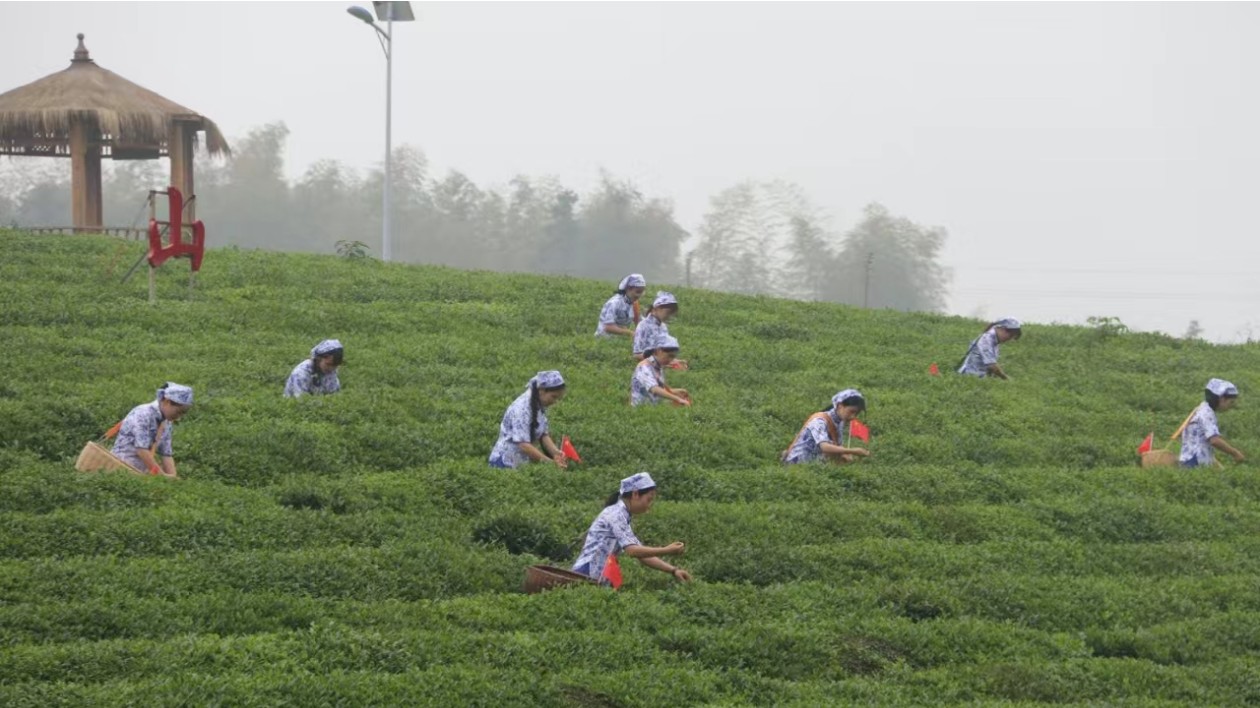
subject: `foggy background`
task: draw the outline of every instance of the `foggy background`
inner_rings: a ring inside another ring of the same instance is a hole
[[[395,258],[476,267],[563,272],[608,279],[639,270],[653,283],[684,280],[689,252],[693,285],[979,316],[1082,323],[1090,316],[1118,317],[1131,328],[1181,334],[1196,320],[1209,340],[1227,342],[1260,338],[1254,205],[1260,159],[1260,112],[1255,95],[1260,7],[1252,3],[412,3],[418,22],[394,25]],[[80,31],[96,63],[217,121],[237,156],[231,163],[198,163],[198,216],[207,222],[208,242],[332,253],[338,240],[358,240],[379,256],[385,62],[370,29],[346,13],[346,1],[322,3],[0,3],[0,93],[67,67]],[[0,224],[69,224],[68,160],[0,159]],[[129,225],[149,186],[165,186],[166,163],[121,163],[106,185],[106,223]]]

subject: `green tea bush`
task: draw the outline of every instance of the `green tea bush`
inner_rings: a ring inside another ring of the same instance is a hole
[[[13,352],[0,395],[0,705],[535,705],[551,706],[764,705],[1242,705],[1258,702],[1260,478],[1243,465],[1201,470],[1137,468],[1133,449],[1150,430],[1162,445],[1216,375],[1241,386],[1244,405],[1220,418],[1230,442],[1254,452],[1259,414],[1244,401],[1256,387],[1256,345],[1216,346],[1151,334],[1029,323],[1021,340],[1002,349],[1009,383],[949,374],[983,323],[968,319],[736,296],[671,286],[684,305],[671,327],[692,367],[667,376],[696,396],[694,408],[629,407],[630,343],[590,336],[610,283],[236,249],[212,250],[191,297],[181,261],[157,271],[159,306],[150,306],[142,277],[121,285],[109,264],[136,257],[144,246],[95,237],[42,237],[0,232],[0,328]],[[622,477],[646,469],[660,483],[658,501],[633,527],[646,544],[688,543],[678,562],[697,578],[687,586],[623,556],[623,590],[583,587],[528,596],[519,592],[527,565],[572,563],[588,527]],[[72,471],[76,453],[169,379],[194,386],[198,402],[173,431],[180,480]],[[486,464],[503,412],[536,370],[559,368],[569,382],[568,396],[549,412],[554,437],[570,435],[584,462],[497,471]],[[782,465],[777,459],[808,416],[849,385],[867,394],[872,458],[854,466]],[[280,396],[288,372],[327,336],[347,343],[342,394],[289,400]]]

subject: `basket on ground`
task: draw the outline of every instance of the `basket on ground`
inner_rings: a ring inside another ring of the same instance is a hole
[[[527,568],[522,588],[525,593],[532,594],[555,588],[583,584],[594,584],[594,580],[584,575],[568,570],[545,565],[535,565]]]
[[[1157,450],[1153,450],[1143,453],[1140,458],[1140,466],[1144,468],[1161,467],[1173,467],[1177,466],[1178,458],[1177,454],[1168,449],[1161,449]]]
[[[134,468],[112,454],[108,449],[94,441],[89,441],[84,447],[77,459],[75,465],[76,470],[86,472],[125,470],[135,472]]]

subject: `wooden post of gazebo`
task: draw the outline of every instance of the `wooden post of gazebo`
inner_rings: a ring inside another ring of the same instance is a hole
[[[81,35],[69,68],[0,95],[0,155],[71,158],[72,219],[74,231],[99,229],[103,226],[101,164],[103,158],[118,160],[171,158],[171,185],[179,189],[189,204],[183,215],[183,223],[195,222],[193,163],[197,132],[204,131],[206,147],[210,155],[230,155],[229,147],[213,121],[101,67],[92,60]]]

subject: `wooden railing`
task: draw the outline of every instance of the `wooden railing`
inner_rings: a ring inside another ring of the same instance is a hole
[[[131,227],[21,227],[17,230],[43,235],[58,235],[95,234],[120,237],[131,240],[147,240],[147,229]]]

